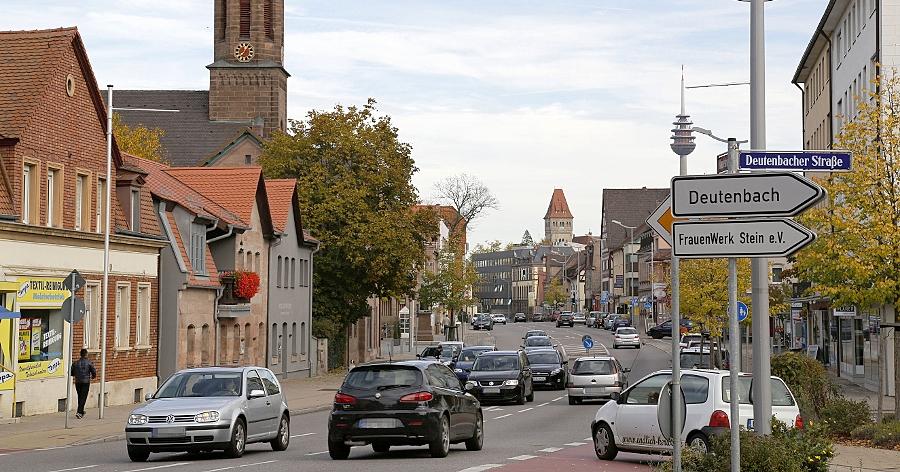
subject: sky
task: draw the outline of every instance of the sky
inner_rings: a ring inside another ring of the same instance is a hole
[[[554,188],[563,188],[574,217],[575,234],[600,233],[602,188],[668,187],[679,161],[669,148],[672,122],[679,109],[679,82],[683,65],[687,85],[749,81],[749,3],[732,0],[452,0],[286,0],[285,67],[288,72],[288,117],[301,120],[308,111],[365,103],[369,97],[377,99],[380,112],[391,116],[403,141],[411,144],[418,171],[413,180],[424,202],[435,202],[434,182],[464,172],[480,178],[498,199],[501,207],[476,220],[468,233],[470,243],[493,240],[518,242],[527,228],[536,239],[543,237],[543,218]],[[0,30],[78,26],[99,83],[122,89],[207,89],[212,52],[212,0],[5,0]],[[766,88],[767,148],[774,150],[802,149],[801,92],[789,82],[828,1],[824,0],[778,0],[766,4]],[[691,89],[686,92],[687,110],[696,124],[724,137],[749,138],[749,86]],[[699,134],[689,165],[690,174],[712,173],[724,145]]]

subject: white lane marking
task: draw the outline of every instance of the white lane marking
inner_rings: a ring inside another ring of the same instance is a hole
[[[581,442],[573,442],[571,443],[567,443],[563,445],[568,446],[572,447],[585,445],[587,443]]]
[[[264,461],[239,465],[238,467],[248,467],[252,466],[268,464],[273,463],[278,461],[276,460],[267,460],[269,461]]]
[[[32,451],[46,451],[59,449],[63,449],[73,447],[70,445],[67,445],[63,446],[49,447],[43,448],[35,449]]]
[[[549,404],[549,402],[547,402],[537,405],[537,407],[541,407],[545,406]]]
[[[531,407],[521,410],[519,410],[518,413],[521,413],[526,412],[534,409]]]
[[[551,402],[555,402],[560,400],[564,397],[558,397],[552,400],[551,401]]]
[[[152,470],[183,466],[184,465],[188,465],[188,462],[183,463],[176,463],[150,467],[136,469],[132,469],[125,472],[138,472]]]
[[[55,470],[49,472],[65,472],[69,471],[82,470],[96,467],[99,465],[89,465],[85,466],[76,467],[61,469]]]
[[[290,436],[290,438],[301,437],[303,437],[318,434],[314,432],[308,432],[310,433],[305,433],[293,435]]]
[[[306,456],[314,456],[328,453],[330,451],[320,451],[322,452],[308,453],[307,452]]]
[[[592,437],[588,437],[582,440],[588,442],[589,442],[593,440],[593,438]]]
[[[521,456],[517,456],[513,457],[507,459],[512,460],[523,461],[535,458],[538,456],[528,455],[519,455]]]
[[[218,472],[226,470],[234,469],[236,467],[234,466],[230,466],[226,467],[223,467],[215,469],[213,469],[203,472]]]
[[[470,467],[457,472],[481,472],[502,466],[502,464],[484,464],[478,466]]]
[[[495,407],[495,409],[490,411],[495,412],[504,411],[504,409],[503,408]]]
[[[505,418],[513,415],[511,414],[505,414],[507,415],[503,415],[498,417],[492,418],[495,419],[500,419]]]
[[[482,409],[484,410],[482,411],[491,411],[497,408],[497,406],[490,406]]]
[[[547,447],[549,448],[542,449],[537,452],[539,452],[552,453],[560,451],[564,449],[565,448],[553,447]]]

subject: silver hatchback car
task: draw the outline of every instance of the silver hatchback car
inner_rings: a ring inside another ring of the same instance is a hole
[[[208,367],[182,370],[174,374],[152,395],[147,395],[147,401],[132,411],[125,427],[127,450],[130,460],[137,462],[146,461],[152,452],[209,451],[224,450],[229,457],[241,457],[248,443],[269,441],[273,450],[282,451],[288,448],[290,437],[290,414],[280,385],[272,371],[262,367]]]
[[[610,356],[590,356],[577,358],[569,374],[567,385],[567,392],[570,405],[580,404],[584,400],[609,398],[612,393],[621,393],[627,386],[627,379],[625,375],[630,369],[622,367],[618,360]]]

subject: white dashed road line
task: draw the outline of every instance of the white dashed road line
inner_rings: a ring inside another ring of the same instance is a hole
[[[566,443],[565,446],[568,446],[573,447],[585,445],[587,443],[581,442],[574,442],[570,443]]]
[[[311,453],[307,453],[306,456],[314,456],[328,453],[330,451],[321,451],[319,452]]]
[[[85,466],[76,467],[61,469],[55,470],[49,472],[66,472],[80,470],[88,469],[93,468],[99,466],[97,465],[89,465]]]
[[[317,434],[318,433],[312,432],[308,432],[310,433],[305,433],[293,435],[290,436],[290,438],[301,437],[309,436]]]
[[[587,441],[588,442],[593,441],[593,438],[592,437],[588,437],[584,439],[583,440],[583,441]]]
[[[521,410],[519,410],[518,413],[523,413],[534,409],[531,407]]]
[[[547,402],[537,405],[537,407],[541,407],[545,406],[549,404],[549,402]]]
[[[500,419],[505,418],[513,415],[511,414],[505,414],[507,415],[502,415],[498,417],[492,418],[495,419]]]
[[[530,455],[519,455],[521,456],[517,456],[513,457],[507,459],[512,460],[523,461],[535,458],[538,456]]]
[[[555,402],[560,400],[565,397],[558,397],[552,400],[551,401],[551,402]]]
[[[460,470],[459,472],[481,472],[502,466],[502,464],[482,464],[484,465],[475,466]]]
[[[537,452],[539,452],[552,453],[560,451],[564,449],[565,448],[553,447],[547,447],[549,448],[542,449]]]
[[[132,469],[125,472],[140,472],[144,471],[162,469],[181,466],[189,464],[186,462],[184,463],[176,463],[150,467],[136,469]]]

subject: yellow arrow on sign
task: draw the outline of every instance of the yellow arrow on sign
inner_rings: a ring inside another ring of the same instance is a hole
[[[647,220],[648,225],[652,228],[671,246],[673,245],[672,230],[673,222],[682,221],[682,218],[675,218],[672,213],[672,202],[670,194],[650,216]]]

